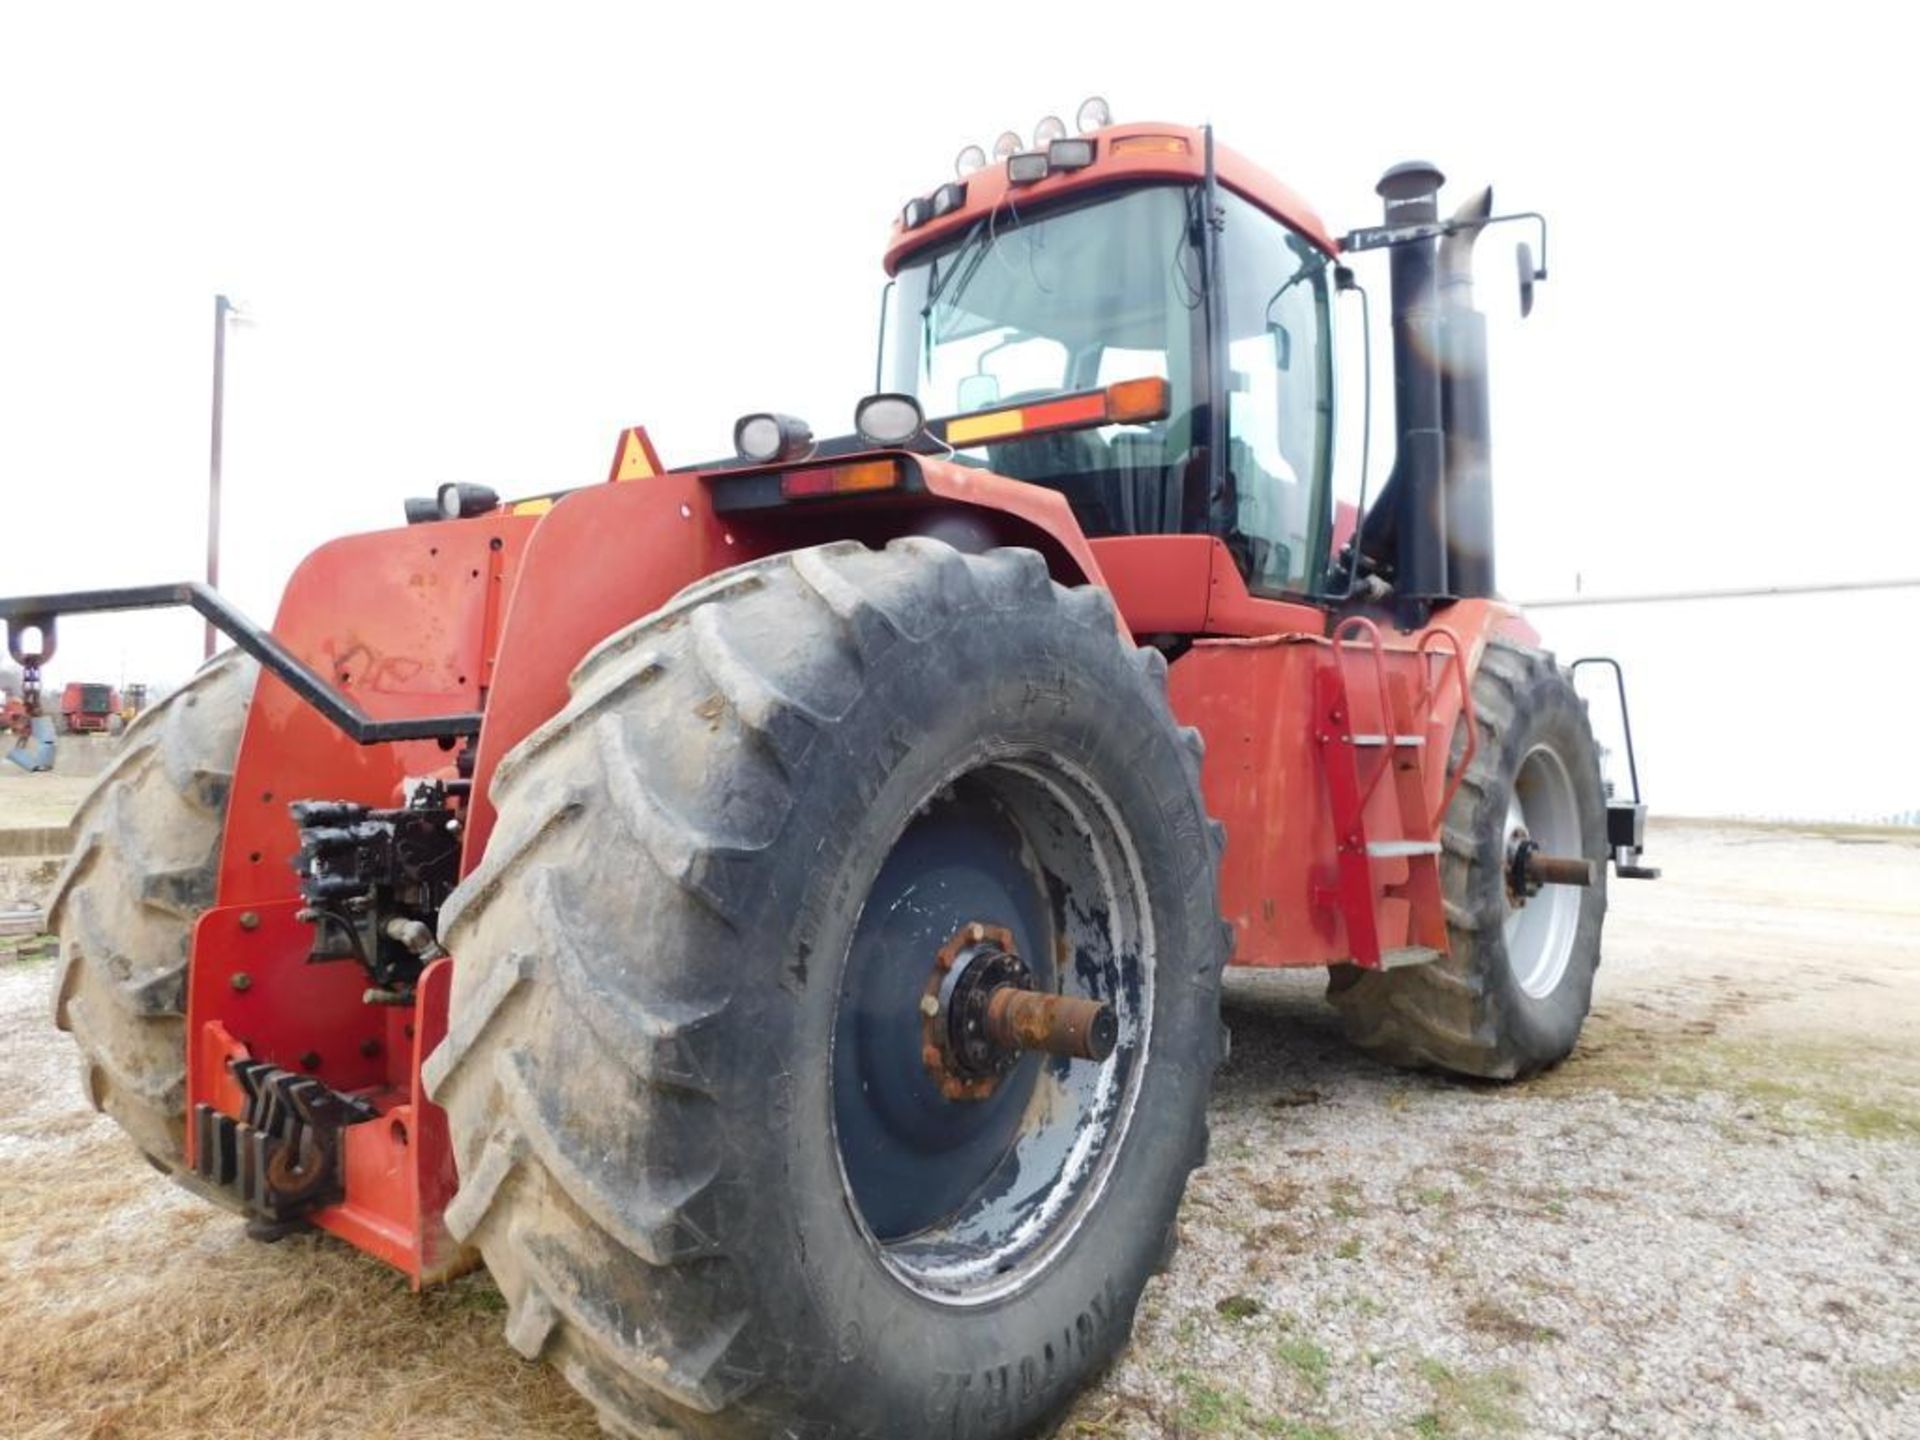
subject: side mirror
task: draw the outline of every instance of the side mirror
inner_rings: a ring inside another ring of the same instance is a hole
[[[989,407],[1000,399],[1000,386],[998,377],[984,372],[962,377],[957,388],[957,401],[961,413],[969,413]]]
[[[1540,278],[1535,266],[1530,245],[1523,241],[1516,246],[1516,258],[1518,278],[1520,315],[1524,318],[1530,315],[1534,302],[1536,280]]]

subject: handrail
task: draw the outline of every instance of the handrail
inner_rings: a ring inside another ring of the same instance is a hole
[[[1394,717],[1388,688],[1384,647],[1378,626],[1368,616],[1352,615],[1340,621],[1330,634],[1336,669],[1342,668],[1343,634],[1351,627],[1358,627],[1364,631],[1373,654],[1380,703],[1379,724],[1387,739],[1385,751],[1386,763],[1378,767],[1360,796],[1360,807],[1363,811],[1380,781],[1392,768],[1394,749],[1393,733]]]
[[[1576,676],[1582,666],[1593,664],[1604,665],[1612,669],[1615,679],[1634,805],[1642,801],[1622,667],[1615,658],[1608,656],[1587,656],[1573,661],[1568,667],[1569,676]]]
[[[1424,670],[1420,707],[1431,717],[1432,707],[1439,697],[1439,684],[1432,679],[1430,665],[1424,663],[1434,657],[1430,647],[1435,639],[1444,637],[1448,643],[1449,669],[1456,679],[1460,690],[1462,715],[1466,722],[1467,745],[1459,764],[1454,770],[1429,827],[1437,833],[1477,751],[1477,719],[1474,708],[1471,687],[1459,638],[1452,630],[1444,626],[1435,626],[1423,635],[1416,649]]]

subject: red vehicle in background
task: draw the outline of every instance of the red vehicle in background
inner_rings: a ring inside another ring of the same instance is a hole
[[[120,697],[114,688],[105,684],[71,681],[63,690],[60,710],[62,732],[69,734],[109,732],[121,707]]]

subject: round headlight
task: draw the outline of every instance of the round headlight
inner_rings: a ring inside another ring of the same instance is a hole
[[[769,412],[741,416],[734,428],[734,441],[737,454],[743,459],[753,463],[766,463],[797,458],[811,451],[813,439],[810,427],[801,419]]]
[[[441,516],[446,519],[466,518],[486,513],[498,507],[499,501],[497,493],[487,486],[462,482],[449,482],[437,488],[437,501]]]
[[[1033,149],[1043,149],[1054,140],[1066,137],[1067,131],[1064,122],[1057,116],[1047,115],[1037,124],[1034,131]]]
[[[1112,124],[1110,109],[1104,98],[1096,95],[1083,101],[1076,114],[1076,126],[1080,134],[1086,134]]]
[[[969,144],[958,153],[955,162],[956,176],[962,179],[985,166],[987,158],[983,148],[976,144]]]
[[[924,415],[918,402],[913,396],[900,393],[879,393],[865,398],[856,406],[855,427],[860,436],[871,443],[890,446],[903,444],[917,436],[924,426]]]
[[[994,159],[1003,161],[1020,151],[1022,147],[1020,138],[1017,133],[1009,130],[1001,133],[995,141],[992,152]]]

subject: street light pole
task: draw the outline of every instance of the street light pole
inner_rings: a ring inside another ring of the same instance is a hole
[[[210,588],[218,589],[223,425],[225,344],[229,317],[235,308],[227,296],[220,294],[215,296],[215,310],[207,542],[206,581]],[[209,620],[205,628],[204,658],[211,659],[216,645],[216,629]]]

